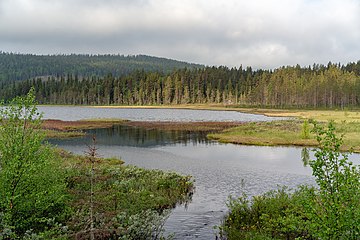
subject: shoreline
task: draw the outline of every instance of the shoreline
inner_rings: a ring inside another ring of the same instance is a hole
[[[238,107],[235,105],[213,104],[180,104],[178,105],[101,105],[97,106],[91,105],[39,105],[37,106],[53,107],[59,106],[80,107],[100,108],[121,109],[174,109],[197,110],[220,111],[232,111],[253,114],[262,115],[270,117],[292,117],[300,119],[314,119],[318,121],[326,121],[333,120],[336,122],[340,122],[345,120],[350,121],[360,122],[360,110],[353,109],[351,110],[329,109],[279,109],[271,108],[243,107]]]
[[[42,129],[45,133],[48,138],[65,138],[82,137],[86,135],[85,130],[95,129],[100,128],[110,128],[116,125],[122,125],[126,126],[143,128],[148,129],[157,129],[165,131],[195,131],[211,133],[221,132],[223,130],[232,128],[244,124],[241,122],[178,122],[140,121],[117,120],[111,119],[93,119],[87,120],[67,121],[51,119],[47,119],[42,121]]]
[[[43,126],[49,138],[60,138],[81,137],[85,135],[84,130],[98,128],[108,128],[118,124],[149,129],[157,129],[167,131],[176,131],[180,130],[189,131],[202,131],[208,133],[208,138],[214,140],[224,143],[229,143],[245,145],[268,146],[316,146],[314,135],[309,139],[305,139],[300,135],[303,129],[303,125],[306,119],[313,119],[323,124],[334,119],[339,136],[344,134],[344,144],[342,150],[347,151],[360,152],[360,112],[354,111],[332,110],[290,110],[268,109],[251,109],[223,107],[208,105],[180,105],[176,106],[91,106],[95,108],[125,108],[130,109],[134,108],[143,109],[183,109],[206,110],[223,110],[262,114],[266,116],[281,117],[294,117],[294,119],[260,123],[262,122],[174,122],[148,121],[130,121],[118,119],[92,119],[75,121],[43,120],[44,124]]]
[[[126,120],[102,119],[87,120],[71,121],[67,121],[52,119],[42,120],[41,130],[45,132],[46,138],[59,138],[57,139],[82,137],[86,135],[85,130],[100,128],[108,128],[112,127],[117,124],[120,124],[126,122]]]

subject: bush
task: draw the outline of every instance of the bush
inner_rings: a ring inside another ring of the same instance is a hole
[[[316,159],[309,161],[318,187],[301,186],[294,192],[289,191],[285,188],[268,192],[262,195],[253,197],[250,201],[245,195],[237,199],[230,198],[228,203],[229,211],[219,233],[222,239],[293,239],[360,239],[360,173],[359,166],[354,166],[348,159],[348,155],[340,152],[340,147],[343,139],[336,136],[334,124],[330,122],[327,128],[322,127],[315,123],[313,131],[316,135],[319,147],[315,152]]]
[[[163,239],[162,227],[169,213],[168,209],[174,207],[179,203],[185,203],[190,200],[193,192],[193,183],[190,176],[181,176],[175,173],[168,173],[158,170],[148,170],[129,165],[123,166],[121,161],[117,161],[110,159],[97,158],[94,179],[94,196],[93,200],[94,226],[93,232],[96,239]],[[86,162],[86,158],[81,156],[75,156],[70,154],[67,157],[72,166],[77,166],[75,171],[69,180],[71,188],[69,190],[73,198],[71,205],[77,210],[68,225],[76,239],[90,239],[89,222],[89,196],[90,182],[87,175],[89,171]]]
[[[274,191],[271,191],[259,196],[252,197],[250,201],[246,195],[244,195],[236,199],[232,198],[229,199],[228,204],[230,211],[225,220],[224,224],[220,228],[220,238],[223,239],[268,239],[272,238],[293,239],[300,237],[309,237],[306,228],[306,222],[303,221],[304,217],[304,210],[299,200],[302,199],[303,191],[300,189],[294,192],[289,191],[286,187]]]
[[[304,204],[307,216],[311,221],[310,230],[315,237],[323,239],[360,239],[360,171],[359,166],[354,166],[352,162],[348,161],[348,155],[340,152],[340,147],[343,142],[342,138],[336,137],[334,124],[330,121],[328,128],[324,129],[315,123],[313,132],[316,132],[319,147],[315,152],[315,160],[310,161],[310,165],[313,171],[313,175],[319,188],[314,191],[309,191],[307,200]]]
[[[132,239],[136,240],[147,239],[165,239],[164,235],[163,237],[164,230],[163,226],[171,211],[165,211],[161,214],[156,211],[149,209],[130,216],[125,212],[118,214],[114,220],[115,231],[117,234],[117,239],[126,239],[128,240]]]
[[[310,139],[310,130],[309,123],[307,119],[305,119],[302,126],[301,137],[303,139]]]
[[[11,239],[17,236],[23,236],[29,229],[35,233],[46,231],[51,227],[50,220],[55,219],[55,222],[64,220],[66,207],[65,202],[65,183],[64,178],[52,150],[49,146],[43,144],[44,138],[43,134],[39,131],[41,116],[37,111],[33,94],[31,92],[24,98],[17,98],[12,101],[10,105],[0,109],[0,205],[1,219],[0,231],[2,235],[12,233]]]

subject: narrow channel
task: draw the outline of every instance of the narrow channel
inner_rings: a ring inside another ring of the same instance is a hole
[[[172,212],[165,225],[166,234],[175,233],[175,239],[214,239],[216,231],[213,226],[220,225],[227,210],[226,203],[229,196],[237,197],[244,193],[250,196],[257,195],[284,185],[294,188],[301,184],[314,184],[310,168],[305,166],[301,159],[301,152],[304,148],[292,147],[264,147],[223,144],[206,139],[206,134],[198,132],[150,130],[136,127],[117,126],[107,129],[97,129],[88,131],[89,135],[95,134],[97,139],[97,146],[102,157],[118,157],[124,160],[126,164],[152,169],[160,169],[193,176],[196,188],[191,204],[177,206]],[[92,118],[106,118],[127,119],[135,121],[269,121],[276,119],[259,115],[247,114],[230,111],[215,111],[168,109],[128,109],[55,106],[49,107],[40,107],[39,110],[44,112],[44,119],[76,120]],[[84,138],[61,140],[50,140],[53,144],[77,154],[84,154],[86,147],[90,140],[90,136]],[[359,164],[359,155],[351,155],[350,160]]]
[[[193,176],[195,182],[196,190],[191,203],[186,206],[182,205],[176,207],[167,221],[165,227],[167,234],[174,233],[176,239],[215,239],[215,233],[214,226],[219,225],[227,210],[226,204],[229,194],[235,197],[245,193],[250,196],[260,194],[266,191],[275,189],[279,186],[284,185],[295,187],[300,184],[314,184],[311,175],[311,170],[303,164],[300,157],[302,148],[286,147],[266,147],[244,146],[229,144],[222,144],[206,139],[205,133],[195,132],[150,130],[125,126],[116,126],[109,129],[88,130],[89,136],[95,134],[100,155],[104,157],[118,157],[123,159],[126,163],[146,168],[167,170]],[[86,149],[86,144],[90,141],[89,137],[75,139],[59,140],[51,140],[51,143],[77,154],[83,154]]]

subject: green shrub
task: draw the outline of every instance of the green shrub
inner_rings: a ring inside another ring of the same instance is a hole
[[[310,128],[309,123],[307,119],[305,119],[302,126],[301,137],[303,139],[310,139]]]
[[[220,236],[224,239],[253,239],[254,237],[269,238],[292,239],[300,237],[308,237],[306,229],[306,224],[303,220],[305,216],[302,206],[299,200],[299,196],[304,194],[299,190],[292,192],[284,187],[275,191],[269,191],[262,195],[252,197],[250,201],[246,195],[244,195],[236,199],[232,198],[229,199],[228,204],[230,211],[224,223],[220,228]]]
[[[164,235],[164,230],[163,226],[171,211],[166,211],[159,213],[156,211],[147,209],[149,210],[142,211],[136,214],[130,216],[125,212],[119,214],[115,217],[114,222],[114,227],[117,234],[117,239],[131,240],[161,239],[165,239]]]
[[[41,116],[37,111],[33,94],[30,92],[26,97],[14,99],[9,106],[1,107],[0,112],[0,205],[1,219],[0,232],[2,235],[7,234],[12,234],[11,238],[24,235],[27,231],[31,230],[35,233],[46,231],[52,227],[52,223],[65,220],[66,214],[66,210],[65,177],[60,169],[58,161],[49,146],[43,143],[44,139],[44,135],[39,131]]]
[[[336,137],[334,124],[330,122],[327,128],[320,127],[315,122],[314,131],[317,136],[319,147],[315,152],[316,159],[309,162],[318,187],[315,191],[308,191],[308,198],[304,203],[307,216],[311,221],[310,230],[315,237],[323,239],[360,239],[360,171],[359,166],[355,166],[348,159],[348,154],[340,153],[340,147],[343,142],[342,138]]]
[[[109,159],[105,159],[97,158],[94,179],[94,203],[93,207],[94,217],[94,231],[95,239],[163,239],[162,226],[166,219],[168,211],[177,204],[191,200],[193,189],[193,183],[190,176],[182,176],[175,173],[169,173],[158,170],[148,170],[126,165],[109,163]],[[72,233],[79,239],[89,239],[89,198],[90,182],[87,177],[88,169],[84,164],[86,158],[79,156],[70,156],[67,158],[72,158],[71,163],[79,162],[84,165],[78,166],[73,176],[69,179],[71,183],[71,191],[73,199],[71,203],[74,209],[78,210],[73,216],[68,225]]]
[[[316,159],[309,162],[318,187],[301,186],[292,193],[284,188],[275,191],[271,191],[259,196],[254,196],[250,201],[245,195],[237,199],[230,198],[228,204],[229,212],[219,230],[220,238],[225,239],[294,239],[360,239],[360,169],[348,160],[348,155],[340,152],[342,138],[336,137],[334,124],[330,122],[326,129],[315,123],[313,131],[316,135],[319,147],[315,152]]]

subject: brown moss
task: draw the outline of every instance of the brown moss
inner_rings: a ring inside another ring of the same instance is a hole
[[[66,121],[50,119],[48,120],[43,120],[41,126],[44,131],[47,138],[64,138],[81,137],[85,135],[83,130],[99,128],[109,128],[117,124],[120,124],[126,121],[122,120],[101,120],[103,119],[95,120],[90,120],[70,121]]]
[[[66,121],[50,119],[48,120],[44,120],[42,123],[42,128],[47,130],[68,131],[83,130],[87,129],[102,128],[107,128],[111,127],[116,124],[119,124],[124,122],[124,120],[88,120],[70,121]]]

